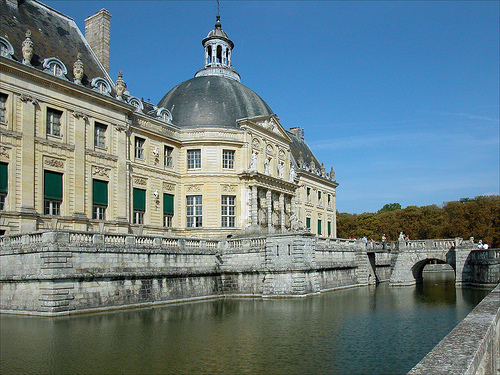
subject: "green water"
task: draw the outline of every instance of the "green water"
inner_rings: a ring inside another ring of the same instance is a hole
[[[1,315],[0,372],[6,374],[308,374],[405,374],[476,306],[490,290],[454,287],[452,274],[438,273],[426,275],[424,284],[411,287],[391,287],[385,283],[378,286],[355,288],[331,292],[308,298],[263,300],[259,299],[223,299],[150,308],[53,318]]]

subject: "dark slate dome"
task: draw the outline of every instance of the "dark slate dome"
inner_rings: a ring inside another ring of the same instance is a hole
[[[249,117],[270,115],[274,114],[266,102],[253,91],[236,80],[214,75],[196,77],[181,83],[168,92],[159,102],[158,107],[163,107],[170,111],[173,119],[173,123],[181,127],[211,127],[238,128],[236,120]]]

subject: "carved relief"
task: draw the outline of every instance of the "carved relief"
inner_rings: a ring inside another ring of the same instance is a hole
[[[73,116],[76,118],[81,118],[87,121],[88,120],[88,116],[84,113],[80,111],[76,111],[76,110],[72,112]]]
[[[226,185],[221,185],[221,191],[224,192],[236,192],[237,185],[230,185],[224,184]]]
[[[0,147],[0,157],[2,157],[8,159],[10,158],[10,148],[5,147],[1,146],[3,147]]]
[[[186,187],[186,191],[189,192],[201,192],[201,186],[203,185],[187,185]]]
[[[25,103],[30,102],[35,105],[39,104],[38,103],[38,100],[32,96],[28,94],[21,94],[19,98],[20,100],[21,101]]]
[[[146,186],[147,184],[147,180],[146,178],[138,177],[134,177],[133,181],[134,185],[139,185]]]
[[[260,141],[256,138],[255,137],[252,141],[252,147],[255,148],[259,148],[260,146]]]
[[[124,131],[128,132],[129,128],[129,125],[127,124],[116,124],[115,126],[117,130],[117,131],[121,132]]]
[[[64,161],[59,159],[47,158],[46,159],[45,157],[44,162],[45,165],[57,168],[64,168]]]
[[[270,154],[272,154],[274,151],[274,149],[272,145],[268,144],[266,148],[266,152]]]
[[[108,168],[97,166],[92,166],[92,175],[95,176],[105,177],[109,178],[110,172],[110,168]]]
[[[285,157],[285,151],[281,149],[280,149],[278,153],[278,157],[282,159],[286,158]]]
[[[175,184],[167,183],[168,182],[163,182],[163,190],[168,191],[175,191]]]

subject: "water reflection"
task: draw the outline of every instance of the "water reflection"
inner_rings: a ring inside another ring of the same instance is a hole
[[[233,374],[238,373],[265,374],[287,374],[291,373],[312,374],[404,374],[415,364],[469,312],[489,291],[482,289],[455,289],[454,284],[435,274],[424,278],[424,284],[414,287],[390,287],[386,284],[337,291],[310,298],[261,300],[257,299],[225,299],[166,306],[152,309],[130,310],[56,318],[43,318],[2,315],[1,320],[0,372],[4,374],[15,373],[37,373],[70,374],[83,373],[102,374],[121,373],[125,374],[150,373],[185,374],[204,373]]]

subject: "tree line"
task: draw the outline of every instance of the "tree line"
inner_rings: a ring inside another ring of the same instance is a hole
[[[403,209],[399,203],[388,203],[376,213],[365,213],[359,214],[337,213],[337,238],[361,238],[365,236],[370,240],[380,241],[384,233],[388,241],[396,241],[401,231],[412,240],[440,238],[451,238],[460,237],[466,239],[474,237],[475,242],[481,240],[493,247],[500,247],[500,195],[480,196],[473,198],[464,198],[457,201],[444,202],[441,207],[437,205],[421,206],[409,206]]]

